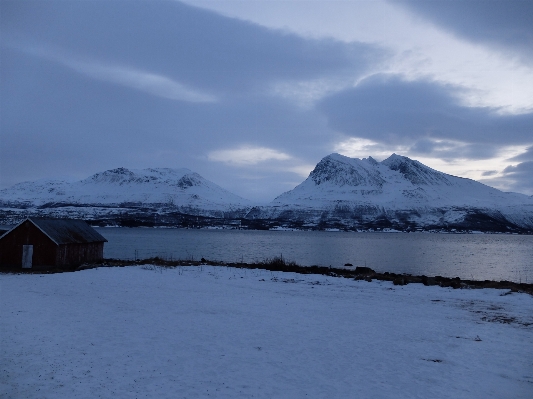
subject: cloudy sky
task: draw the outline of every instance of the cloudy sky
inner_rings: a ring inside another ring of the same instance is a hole
[[[22,181],[60,177],[79,179],[110,168],[187,167],[227,189],[254,201],[268,201],[304,180],[320,158],[334,152],[358,158],[372,156],[381,161],[393,152],[416,159],[431,167],[454,175],[472,178],[504,190],[533,194],[533,4],[530,0],[410,1],[361,0],[345,1],[98,1],[0,1],[0,178],[0,189]]]

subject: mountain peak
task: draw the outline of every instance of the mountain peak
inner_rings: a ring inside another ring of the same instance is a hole
[[[345,162],[348,160],[353,159],[346,156],[342,155],[338,153],[332,153],[322,158],[321,162],[322,161],[327,160],[332,160],[336,161]]]
[[[371,164],[374,165],[374,166],[379,164],[380,163],[373,158],[374,157],[369,156],[369,157],[365,159],[364,157],[363,160],[365,160]]]
[[[394,153],[380,163],[389,166],[391,169],[393,165],[395,167],[398,165],[404,164],[405,163],[409,163],[416,162],[405,156],[399,155],[395,153]]]
[[[384,182],[375,168],[377,162],[371,158],[367,159],[350,158],[336,153],[334,153],[325,157],[319,162],[311,173],[309,177],[316,185],[327,183],[337,186],[380,186]],[[372,161],[376,162],[375,165]]]
[[[436,185],[443,184],[448,185],[452,184],[448,178],[448,175],[433,169],[415,160],[409,158],[394,153],[389,157],[380,163],[386,166],[390,169],[399,172],[414,185]]]
[[[114,183],[128,181],[133,179],[135,175],[133,172],[128,169],[123,167],[118,168],[112,169],[97,173],[86,179],[85,178],[85,182],[103,182]]]

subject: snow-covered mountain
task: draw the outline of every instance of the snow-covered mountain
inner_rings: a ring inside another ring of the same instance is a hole
[[[505,193],[470,179],[456,177],[434,170],[414,160],[394,154],[380,163],[372,158],[356,159],[333,153],[320,161],[306,180],[292,190],[282,194],[266,206],[257,206],[233,194],[187,169],[155,169],[133,170],[121,168],[101,172],[81,181],[71,182],[53,180],[21,183],[0,191],[0,224],[13,224],[28,216],[71,217],[86,219],[102,225],[145,226],[163,225],[172,226],[236,226],[259,229],[288,227],[293,228],[365,230],[371,229],[471,231],[533,232],[533,197],[515,193]]]
[[[95,174],[81,181],[71,182],[53,180],[19,183],[7,189],[0,190],[0,205],[5,209],[35,208],[41,211],[35,213],[56,216],[72,216],[89,217],[96,212],[99,216],[118,213],[117,209],[122,209],[121,213],[138,211],[145,208],[147,212],[179,212],[191,215],[221,217],[229,213],[243,214],[252,206],[250,202],[220,187],[188,169],[170,169],[166,168],[135,170],[119,168]]]
[[[385,227],[401,229],[434,228],[477,230],[533,230],[533,197],[515,193],[505,193],[470,179],[456,177],[432,169],[415,160],[394,154],[382,162],[378,162],[372,158],[356,159],[332,153],[321,160],[303,183],[276,198],[268,207],[254,208],[254,218],[299,221],[302,225],[346,228]]]

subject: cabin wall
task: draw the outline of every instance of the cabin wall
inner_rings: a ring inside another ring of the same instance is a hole
[[[76,244],[72,244],[60,245],[58,248],[55,264],[59,266],[68,266],[79,265],[88,262],[97,262],[103,260],[103,254],[104,242],[96,242],[98,243]]]
[[[0,240],[0,266],[15,267],[22,267],[22,261],[23,245],[33,245],[33,256],[32,260],[33,266],[51,266],[55,264],[57,253],[57,245],[29,221],[26,221],[15,229],[9,233]]]

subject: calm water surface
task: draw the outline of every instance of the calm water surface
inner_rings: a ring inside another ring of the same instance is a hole
[[[260,261],[280,255],[301,265],[316,265],[338,267],[350,262],[355,266],[368,266],[379,272],[409,273],[419,275],[455,277],[480,280],[507,280],[533,283],[533,236],[517,235],[467,234],[325,232],[321,231],[273,231],[124,228],[96,228],[109,241],[105,246],[105,258],[131,259],[158,256],[170,259],[205,259],[230,262],[239,261],[249,262]]]

